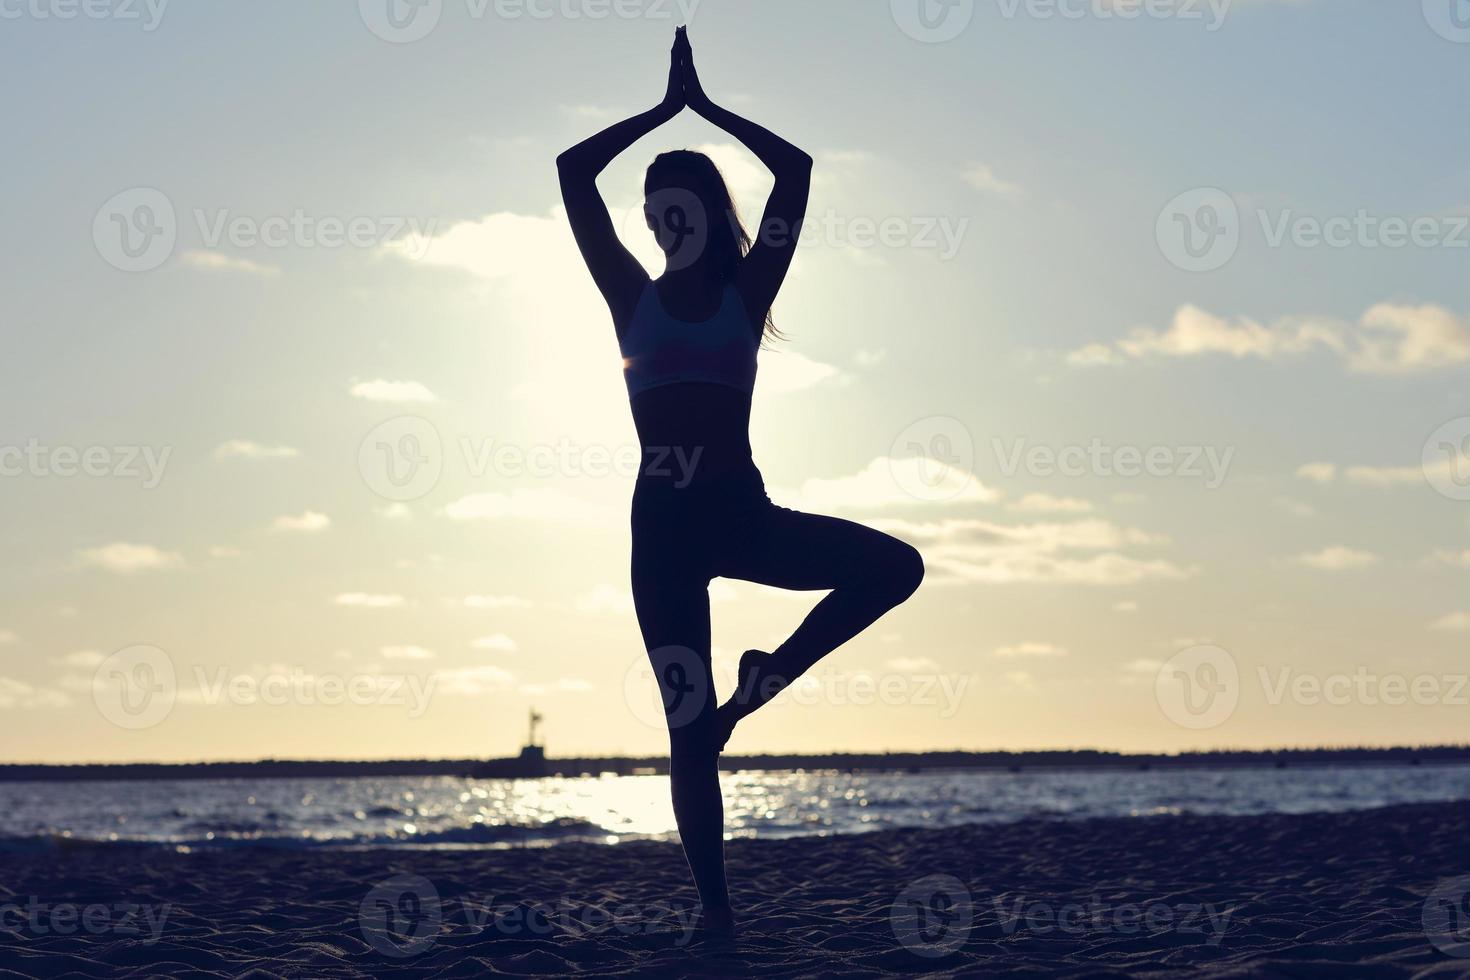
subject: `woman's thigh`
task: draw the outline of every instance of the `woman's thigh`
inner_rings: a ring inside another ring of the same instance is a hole
[[[715,563],[715,575],[792,590],[823,590],[870,583],[888,577],[896,566],[912,563],[918,557],[911,546],[887,534],[852,521],[801,512],[771,505],[752,523],[749,532]]]
[[[708,589],[709,575],[701,571],[696,556],[676,552],[647,540],[640,542],[635,535],[632,569],[632,588],[635,610],[654,677],[657,681],[671,736],[704,728],[712,721],[716,700],[711,667],[711,633]]]

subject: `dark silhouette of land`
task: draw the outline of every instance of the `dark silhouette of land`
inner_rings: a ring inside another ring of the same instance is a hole
[[[1136,754],[1097,750],[1063,750],[1023,752],[941,751],[906,753],[771,754],[721,757],[720,766],[725,771],[921,772],[939,770],[1011,771],[1112,769],[1157,770],[1208,767],[1275,767],[1384,764],[1420,765],[1470,762],[1470,745],[1437,746],[1294,748],[1263,750],[1221,750],[1168,754]],[[270,760],[189,763],[79,764],[0,764],[0,782],[91,780],[321,778],[404,776],[453,776],[473,778],[525,778],[556,776],[668,774],[668,757],[526,757],[494,759],[349,761],[345,760]]]

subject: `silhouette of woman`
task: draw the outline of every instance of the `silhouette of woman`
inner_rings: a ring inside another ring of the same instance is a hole
[[[632,587],[640,629],[661,688],[669,730],[673,805],[682,843],[700,897],[706,930],[726,933],[735,927],[724,872],[722,803],[717,758],[736,725],[817,662],[912,594],[923,578],[923,561],[912,546],[857,523],[780,508],[768,499],[752,456],[748,428],[758,346],[776,335],[769,311],[791,263],[808,197],[812,158],[773,133],[711,102],[699,84],[685,30],[676,30],[666,93],[660,105],[613,125],[557,157],[563,199],[579,249],[612,314],[643,457],[632,500]],[[738,139],[774,173],[775,183],[754,241],[741,226],[723,177],[707,155],[686,150],[660,153],[645,172],[645,219],[665,255],[665,273],[653,281],[621,244],[596,185],[596,177],[619,153],[687,107]],[[709,582],[718,576],[794,590],[830,590],[787,641],[771,653],[748,650],[740,658],[736,693],[718,709],[710,666]]]

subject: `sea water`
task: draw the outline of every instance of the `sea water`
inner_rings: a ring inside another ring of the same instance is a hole
[[[0,783],[0,850],[89,842],[160,844],[193,849],[249,846],[504,847],[579,841],[610,843],[634,839],[675,839],[667,776],[603,776],[509,780],[443,777],[272,778]],[[745,772],[722,775],[729,836],[769,838],[1020,821],[1033,818],[1070,820],[1188,813],[1226,815],[1356,810],[1395,804],[1470,799],[1470,764],[1432,764],[1125,770],[929,771],[913,773]]]

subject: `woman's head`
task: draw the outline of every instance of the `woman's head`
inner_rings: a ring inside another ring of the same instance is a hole
[[[704,263],[710,277],[722,282],[732,281],[740,259],[747,253],[753,241],[740,220],[734,200],[718,167],[706,154],[686,149],[660,153],[648,167],[645,177],[645,220],[665,255],[669,271]],[[769,311],[765,318],[765,336],[777,337]]]

